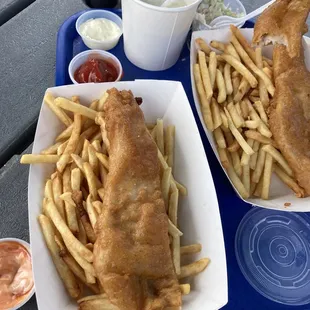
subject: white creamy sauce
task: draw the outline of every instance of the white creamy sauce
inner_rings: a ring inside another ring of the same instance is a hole
[[[94,19],[90,19],[80,25],[79,30],[81,34],[82,35],[90,39],[96,40],[99,41],[104,41],[112,39],[120,36],[121,34],[121,30],[117,24],[112,21],[109,20],[104,18],[98,18]]]

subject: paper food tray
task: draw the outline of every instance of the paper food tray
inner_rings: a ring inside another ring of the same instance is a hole
[[[115,87],[122,89],[131,89],[135,96],[141,96],[143,100],[142,108],[147,122],[155,122],[157,118],[164,118],[164,125],[175,124],[176,130],[175,165],[174,172],[175,178],[188,187],[188,197],[180,197],[179,216],[180,228],[184,234],[180,242],[185,245],[198,242],[202,243],[202,252],[194,258],[209,257],[211,262],[206,270],[195,277],[188,279],[191,286],[192,292],[183,298],[184,302],[182,310],[216,310],[227,304],[228,298],[227,277],[225,251],[221,222],[216,194],[208,163],[197,127],[187,98],[181,83],[169,81],[139,80],[133,82],[126,82],[95,84],[85,84],[56,87],[47,90],[55,96],[71,97],[79,94],[82,104],[88,104],[93,100],[100,97],[108,88]],[[51,310],[60,309],[65,310],[78,309],[77,304],[69,298],[57,273],[44,242],[37,219],[41,209],[45,181],[54,169],[54,165],[45,164],[31,165],[30,171],[28,189],[29,220],[34,276],[38,306],[40,310]],[[43,149],[52,144],[55,138],[64,128],[53,112],[43,103],[37,127],[33,149],[33,153],[38,153]]]
[[[310,212],[310,197],[304,198],[297,198],[292,190],[286,185],[273,173],[271,183],[269,200],[264,200],[256,197],[247,199],[243,199],[239,194],[232,182],[230,181],[235,190],[240,198],[246,202],[260,207],[287,211]],[[229,28],[224,29],[216,30],[210,30],[193,32],[192,36],[190,58],[191,56],[191,77],[192,89],[196,108],[205,132],[208,139],[214,152],[228,179],[229,178],[224,168],[221,164],[216,147],[212,132],[209,131],[205,125],[202,116],[199,101],[199,97],[197,93],[193,73],[193,66],[196,62],[197,56],[197,47],[195,43],[195,39],[201,37],[209,44],[213,40],[229,43],[231,34]],[[309,69],[310,57],[310,52],[309,39],[304,37],[304,41],[306,65]],[[249,42],[251,41],[253,34],[253,29],[240,29],[242,33]],[[263,55],[271,59],[272,59],[272,46],[263,47]],[[284,203],[291,203],[290,207],[285,207]]]

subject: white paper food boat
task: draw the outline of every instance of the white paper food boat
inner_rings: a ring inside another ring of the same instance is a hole
[[[82,104],[89,103],[103,94],[105,90],[114,87],[120,89],[131,89],[135,96],[141,96],[143,100],[142,108],[147,122],[151,122],[163,117],[165,125],[172,124],[176,125],[176,134],[175,165],[174,174],[176,179],[186,185],[188,189],[188,196],[181,199],[179,215],[180,227],[184,234],[181,240],[182,244],[201,243],[203,248],[202,252],[194,258],[209,257],[211,262],[208,268],[201,274],[190,280],[192,291],[189,295],[184,297],[183,310],[217,310],[226,304],[228,300],[227,275],[224,241],[217,199],[212,177],[198,130],[187,98],[181,83],[169,81],[139,80],[133,82],[126,82],[95,84],[85,84],[56,87],[47,90],[55,96],[71,97],[79,94]],[[37,302],[40,310],[69,310],[77,309],[77,304],[69,298],[56,271],[45,244],[36,218],[40,213],[45,181],[54,169],[54,165],[31,165],[29,178],[28,193],[30,233]],[[55,138],[64,128],[60,122],[46,105],[42,105],[34,142],[33,153],[38,153],[43,149],[52,144]]]
[[[310,211],[310,197],[304,198],[299,198],[295,197],[294,192],[287,186],[273,173],[271,182],[270,195],[270,200],[264,200],[256,197],[247,199],[243,199],[239,194],[232,182],[231,183],[240,198],[246,202],[265,208],[287,211],[308,212]],[[193,73],[193,66],[196,62],[197,56],[197,47],[195,43],[195,38],[203,38],[209,45],[212,40],[215,40],[228,43],[230,39],[231,33],[229,28],[225,28],[225,29],[201,31],[193,32],[192,36],[190,58],[191,56],[191,77],[192,89],[196,108],[200,119],[207,137],[215,154],[219,161],[219,162],[227,176],[229,178],[224,168],[221,164],[216,147],[216,143],[211,132],[206,127],[203,120],[200,108],[198,95],[196,89]],[[307,68],[310,69],[310,47],[308,38],[304,37],[305,56]],[[251,41],[253,34],[253,28],[249,29],[240,29],[242,33],[249,42]],[[263,55],[271,59],[272,59],[272,46],[263,47]],[[284,205],[288,203],[292,204],[288,207]]]

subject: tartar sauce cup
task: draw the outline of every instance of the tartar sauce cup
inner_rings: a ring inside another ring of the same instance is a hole
[[[20,245],[26,249],[29,254],[29,255],[31,259],[31,254],[30,245],[29,243],[23,240],[15,238],[2,238],[4,239],[0,239],[0,245],[3,243],[7,242],[8,243],[16,243]],[[23,296],[19,302],[19,303],[14,306],[15,307],[7,308],[7,310],[15,310],[19,309],[28,302],[35,292],[35,288],[34,283],[30,291]]]
[[[88,60],[91,58],[104,60],[110,63],[114,66],[117,71],[118,75],[115,81],[120,81],[123,76],[123,71],[122,66],[118,58],[112,54],[108,52],[101,50],[87,50],[78,54],[73,58],[69,64],[68,71],[71,81],[75,84],[79,84],[79,83],[74,77],[76,70]]]
[[[85,45],[91,49],[109,50],[115,47],[119,41],[120,37],[121,37],[123,32],[122,19],[117,15],[109,11],[103,10],[91,10],[82,14],[77,20],[75,25],[78,33],[81,37]],[[81,25],[87,21],[91,19],[97,19],[99,18],[104,18],[115,23],[120,29],[120,32],[111,38],[110,39],[100,40],[93,39],[88,36],[83,35],[80,30]]]

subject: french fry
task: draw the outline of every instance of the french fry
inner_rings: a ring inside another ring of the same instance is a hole
[[[250,158],[250,169],[255,170],[258,156],[258,150],[259,152],[260,145],[259,141],[254,141],[253,148],[254,152],[255,152]]]
[[[64,152],[69,142],[69,140],[67,140],[61,144],[58,148],[57,151],[57,155],[61,156]]]
[[[225,84],[227,95],[231,95],[233,92],[232,80],[231,73],[231,67],[227,62],[224,67],[224,76]]]
[[[182,265],[180,274],[178,275],[178,279],[183,279],[183,278],[199,274],[200,273],[209,265],[210,261],[210,259],[208,258],[203,258],[201,259],[188,265],[183,266]]]
[[[89,161],[88,148],[90,144],[90,142],[86,139],[85,138],[83,145],[83,147],[81,157],[84,161]]]
[[[166,127],[165,136],[165,147],[166,155],[168,156],[167,161],[168,166],[172,168],[173,170],[174,160],[174,155],[175,137],[175,126],[171,125],[170,125]]]
[[[95,140],[91,143],[94,148],[96,152],[100,152],[101,150],[101,144],[99,140]]]
[[[250,92],[250,96],[257,96],[255,97],[259,96],[259,91],[256,87],[256,89],[254,89]]]
[[[108,156],[105,155],[101,153],[97,152],[96,151],[96,155],[99,160],[106,169],[109,170],[109,161]]]
[[[182,295],[188,295],[190,292],[190,284],[180,284],[180,288]]]
[[[216,53],[212,51],[211,53],[210,51],[209,66],[209,71],[210,79],[212,87],[213,90],[214,88],[216,77],[217,71],[216,73],[217,67],[217,58]]]
[[[180,251],[180,253],[181,255],[194,254],[201,252],[202,248],[201,244],[197,243],[199,244],[193,244],[185,246],[181,246]]]
[[[49,216],[53,222],[57,229],[61,235],[69,251],[70,251],[70,249],[81,255],[87,262],[92,262],[93,260],[93,253],[90,251],[80,242],[75,237],[69,229],[59,213],[56,206],[55,205],[52,201],[48,201],[46,208]]]
[[[250,102],[246,97],[244,101],[245,101],[248,107],[249,113],[251,119],[254,120],[258,121],[260,123],[258,127],[258,131],[264,136],[268,138],[270,138],[272,135],[271,131],[269,129],[266,125],[261,119],[255,110]]]
[[[272,172],[273,160],[272,156],[268,153],[266,153],[265,161],[265,165],[263,175],[263,182],[262,187],[261,198],[266,200],[269,198],[269,194],[271,179]]]
[[[264,67],[262,71],[268,76],[271,81],[273,78],[273,74],[272,70],[268,67]]]
[[[164,170],[161,182],[161,185],[162,193],[166,208],[166,210],[168,210],[169,202],[169,194],[171,179],[171,172],[172,172],[171,168],[168,168]]]
[[[210,77],[209,72],[206,61],[205,53],[201,51],[198,51],[198,58],[201,75],[203,84],[207,98],[209,101],[212,97],[213,93],[213,89],[212,89]]]
[[[258,182],[254,191],[253,194],[256,197],[261,197],[262,190],[263,184],[263,174],[260,178],[259,182]]]
[[[211,47],[212,47],[220,51],[224,52],[225,48],[225,44],[219,41],[213,40],[210,43]]]
[[[56,163],[59,159],[60,157],[57,155],[51,155],[33,154],[23,154],[20,160],[21,165],[22,164],[29,164],[48,163],[52,163],[52,164]]]
[[[202,38],[197,38],[195,41],[196,43],[203,52],[207,54],[205,55],[209,55],[212,50],[211,49],[207,44]]]
[[[234,35],[232,35],[231,40],[238,53],[243,61],[247,66],[249,68],[260,78],[263,80],[269,93],[273,96],[275,91],[275,88],[270,78],[266,75],[264,71],[258,68],[252,60]],[[252,88],[256,88],[257,84],[254,86],[251,85]]]
[[[240,102],[236,102],[235,107],[240,117],[243,118],[241,109]]]
[[[241,165],[244,166],[249,165],[250,159],[250,155],[246,154],[248,153],[243,152],[241,159]],[[247,143],[253,150],[254,141],[253,139],[249,138],[247,139]],[[254,151],[253,153],[252,157],[254,155]]]
[[[248,120],[246,121],[245,122],[245,127],[251,129],[257,129],[259,127],[260,123],[259,121],[255,120]]]
[[[87,243],[87,238],[85,230],[83,225],[80,219],[78,218],[77,217],[78,222],[79,232],[77,237],[80,242],[84,245],[88,244]]]
[[[104,186],[106,183],[108,172],[106,168],[101,164],[99,165],[100,177],[101,181]],[[98,186],[99,188],[102,186]]]
[[[174,179],[172,175],[172,179],[171,182],[174,182],[178,190],[180,195],[183,196],[187,196],[187,188],[182,184]]]
[[[236,50],[232,44],[230,43],[228,44],[226,44],[225,47],[224,51],[225,53],[230,55],[234,57],[239,61],[241,61],[241,60]]]
[[[285,171],[288,175],[292,177],[293,176],[293,172],[289,165],[281,153],[277,150],[271,145],[264,145],[262,148],[265,152],[271,155]]]
[[[227,96],[226,91],[224,78],[222,72],[218,69],[217,68],[216,75],[216,82],[218,90],[218,94],[217,101],[219,103],[223,103],[226,99]]]
[[[49,200],[54,201],[52,180],[50,179],[48,179],[45,185],[45,189],[44,192],[45,198],[47,198]]]
[[[53,155],[57,154],[57,151],[58,147],[63,143],[59,142],[57,142],[51,146],[44,149],[40,152],[40,154],[45,155]]]
[[[227,109],[231,117],[233,122],[237,129],[243,126],[244,124],[244,120],[242,116],[238,113],[236,108],[233,102],[231,102],[227,105]]]
[[[178,188],[171,193],[169,203],[168,214],[169,218],[174,225],[177,226],[177,221],[178,205],[179,193]]]
[[[119,308],[114,305],[106,298],[95,298],[97,299],[86,301],[82,301],[84,302],[79,303],[79,310],[97,310],[101,309],[108,310],[118,310]],[[168,310],[168,308],[166,309]],[[173,310],[172,308],[171,310]]]
[[[101,188],[97,190],[99,196],[102,201],[103,201],[104,196],[105,192],[104,188]]]
[[[228,129],[228,121],[226,115],[222,109],[220,109],[220,114],[222,121],[222,125],[221,127],[223,131],[223,127]]]
[[[215,140],[219,148],[226,148],[226,142],[222,131],[220,127],[219,127],[214,130],[214,134]]]
[[[247,103],[248,102],[242,101],[241,100],[240,106],[242,113],[243,118],[246,120],[248,117],[249,113],[249,109]]]
[[[102,202],[98,201],[94,201],[92,204],[94,209],[98,215],[100,215],[102,211],[103,207],[103,206]]]
[[[81,186],[81,170],[78,168],[73,168],[71,172],[71,185],[72,191],[79,191]]]
[[[83,204],[83,200],[82,193],[80,192],[73,192],[73,193],[72,197],[76,205],[77,213],[82,223],[85,230],[85,232],[89,241],[92,243],[94,243],[96,241],[96,237],[87,212],[84,208]],[[87,208],[87,202],[86,204],[86,210]]]
[[[164,149],[164,133],[163,120],[161,119],[157,119],[156,132],[156,142],[158,147],[162,154],[165,154]]]
[[[55,140],[56,142],[60,142],[66,140],[70,138],[73,128],[73,121],[69,127],[68,127],[57,136]]]
[[[236,152],[240,149],[240,146],[237,140],[234,140],[227,148],[228,151],[231,152],[231,153]]]
[[[281,168],[276,164],[274,164],[273,167],[274,171],[281,180],[295,192],[296,197],[300,198],[304,197],[305,194],[303,189],[298,185],[296,181],[292,178]]]
[[[250,139],[256,140],[263,144],[275,144],[275,142],[270,138],[268,138],[257,131],[253,130],[249,130],[245,131],[245,136],[248,138],[252,138]]]
[[[79,297],[81,293],[78,283],[75,278],[74,275],[59,255],[59,250],[54,238],[55,232],[52,223],[49,218],[41,214],[38,218],[39,223],[44,237],[45,242],[50,253],[53,261],[58,273],[62,280],[70,296],[75,299]]]
[[[264,109],[264,107],[261,101],[256,101],[254,104],[254,106],[259,114],[260,117],[263,122],[268,126],[268,118],[266,113]]]
[[[60,108],[56,105],[55,100],[55,99],[52,95],[52,94],[47,92],[45,95],[43,100],[46,105],[51,109],[61,122],[65,124],[68,127],[73,123],[71,118]]]
[[[109,95],[106,91],[101,97],[99,100],[98,104],[97,105],[97,111],[103,111],[103,108],[105,103],[108,98]]]
[[[220,161],[225,169],[228,169],[230,165],[229,159],[228,158],[227,153],[225,148],[218,148],[220,147],[217,148],[220,160]]]
[[[233,96],[236,96],[238,92],[238,89],[240,85],[240,80],[239,76],[234,77],[232,78],[233,92]],[[233,100],[233,99],[232,97],[229,101],[228,99],[228,102],[232,102]]]
[[[93,201],[92,203],[91,195],[88,195],[88,197],[86,201],[86,208],[89,218],[91,224],[93,229],[95,228],[95,225],[97,221],[97,215],[95,210],[93,206]]]
[[[64,247],[60,247],[59,251],[59,255],[64,262],[65,262],[68,267],[72,272],[80,281],[91,289],[95,294],[99,294],[100,292],[99,287],[96,285],[87,283],[86,277],[85,276],[85,272],[74,259],[67,251]]]
[[[248,145],[243,137],[235,126],[229,113],[227,109],[225,107],[224,109],[225,113],[228,119],[229,127],[232,133],[240,145],[243,150],[249,155],[252,155],[254,152],[252,148]]]
[[[57,98],[56,98],[54,102],[57,107],[60,107],[68,111],[70,111],[74,113],[80,114],[89,118],[93,120],[95,120],[97,115],[97,112],[89,108],[82,105],[77,104],[65,98],[59,97]]]
[[[66,221],[66,217],[65,213],[64,204],[63,200],[59,197],[61,196],[63,190],[62,181],[60,175],[57,174],[55,178],[52,181],[52,186],[54,201],[59,213],[64,221]]]
[[[89,163],[91,167],[94,174],[98,176],[99,174],[99,163],[98,159],[96,155],[96,151],[94,147],[90,144],[88,147],[88,151]]]
[[[200,100],[201,104],[201,108],[204,120],[207,127],[210,131],[213,131],[213,123],[210,105],[210,102],[207,100],[205,92],[203,86],[199,65],[195,63],[194,68],[194,74],[197,90]],[[209,69],[210,71],[210,67],[209,65]],[[210,77],[211,79],[211,75],[210,73]]]
[[[244,77],[243,77],[238,88],[238,90],[236,94],[234,96],[234,102],[238,102],[242,100],[245,95],[250,89],[250,85],[246,78]]]
[[[252,88],[254,88],[259,84],[254,76],[242,63],[232,56],[230,55],[224,54],[220,56],[228,63],[237,70],[240,74],[246,78]]]
[[[229,177],[231,181],[234,185],[241,196],[242,198],[247,199],[249,198],[249,193],[240,179],[236,173],[236,172],[233,167],[229,166],[226,170]]]
[[[58,171],[63,172],[63,171],[70,160],[71,159],[70,154],[74,152],[78,144],[79,139],[81,130],[82,122],[82,118],[80,114],[75,113],[74,115],[74,119],[73,128],[69,141],[63,154],[59,160],[56,165],[58,170]]]
[[[236,173],[240,178],[242,174],[242,168],[240,158],[238,153],[237,151],[235,152],[230,153],[231,155],[231,156],[233,167]]]
[[[269,106],[269,98],[266,86],[264,81],[262,80],[264,79],[259,78],[259,96],[262,103],[264,107],[265,107]],[[256,60],[256,64],[259,69],[262,70],[263,68],[262,52],[260,47],[257,47],[255,51]]]
[[[83,165],[83,167],[85,175],[88,185],[90,194],[92,195],[93,199],[97,200],[98,196],[97,190],[96,177],[89,163],[85,162]]]
[[[266,153],[262,148],[262,146],[261,146],[258,152],[258,156],[255,169],[252,175],[252,176],[251,180],[256,183],[258,183],[261,177],[263,170],[265,162],[265,157]]]
[[[222,119],[220,113],[220,109],[218,105],[218,104],[214,98],[212,98],[211,101],[211,109],[213,121],[214,129],[216,129],[222,125]]]
[[[182,236],[183,234],[171,221],[168,217],[168,231],[171,236]]]
[[[175,269],[176,274],[178,275],[181,273],[180,254],[180,236],[173,236],[172,243],[172,252],[173,262]]]
[[[248,192],[250,193],[251,192],[250,183],[250,167],[248,163],[247,165],[243,165],[242,168],[242,182],[244,186],[247,191]]]

